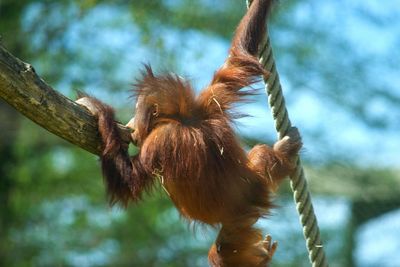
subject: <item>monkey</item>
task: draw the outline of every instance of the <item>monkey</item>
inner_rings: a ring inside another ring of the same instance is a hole
[[[140,148],[137,155],[129,156],[127,145],[120,139],[114,117],[114,110],[109,106],[92,97],[85,97],[92,107],[88,107],[98,120],[98,128],[103,144],[100,159],[110,204],[120,203],[125,206],[130,202],[140,201],[144,192],[151,192],[158,177],[180,214],[188,220],[221,227],[215,243],[211,246],[208,256],[211,267],[263,267],[268,265],[277,247],[269,235],[264,239],[260,230],[254,227],[255,222],[260,218],[268,215],[273,205],[271,196],[283,179],[295,170],[297,156],[302,146],[302,142],[297,128],[292,127],[284,138],[278,141],[271,147],[264,144],[256,145],[247,153],[241,145],[233,129],[234,120],[239,116],[235,110],[235,104],[245,102],[254,91],[248,87],[269,74],[259,62],[257,57],[260,44],[266,32],[266,17],[270,11],[272,0],[254,0],[236,29],[226,61],[214,74],[209,85],[197,95],[189,82],[174,73],[156,75],[149,65],[145,65],[140,78],[136,82],[133,91],[136,101],[135,115],[127,125],[133,130],[131,137],[134,144]]]

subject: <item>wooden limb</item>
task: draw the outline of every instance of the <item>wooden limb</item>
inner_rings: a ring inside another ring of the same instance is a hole
[[[0,47],[0,97],[25,116],[54,134],[98,156],[101,152],[101,142],[97,128],[97,120],[88,110],[56,91],[43,81],[36,73],[33,67],[10,54],[1,44]],[[120,132],[122,139],[128,143],[130,140],[130,134],[131,130],[123,125],[119,125]]]

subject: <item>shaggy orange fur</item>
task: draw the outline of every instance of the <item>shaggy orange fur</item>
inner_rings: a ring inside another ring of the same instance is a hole
[[[272,148],[265,145],[257,145],[247,154],[240,144],[232,128],[232,121],[237,115],[233,110],[233,105],[246,99],[254,91],[242,89],[257,81],[260,77],[268,75],[259,62],[257,56],[259,45],[265,34],[266,17],[271,5],[271,0],[255,0],[238,26],[225,64],[215,73],[210,85],[197,96],[188,82],[176,75],[155,75],[150,67],[146,66],[143,76],[136,84],[134,91],[137,98],[136,115],[128,125],[134,129],[132,139],[141,148],[138,155],[129,158],[126,146],[121,141],[116,127],[112,108],[93,98],[91,100],[98,110],[99,128],[104,144],[104,149],[101,158],[103,170],[111,203],[121,202],[125,205],[130,201],[140,200],[143,190],[150,190],[155,181],[155,176],[161,177],[161,182],[179,211],[184,217],[211,225],[223,225],[215,243],[210,249],[209,260],[212,267],[227,267],[266,266],[277,248],[268,237],[265,241],[259,230],[253,227],[258,218],[267,215],[272,206],[270,195],[282,179],[293,171],[295,158],[301,146],[301,138],[294,127],[287,137],[276,143]]]

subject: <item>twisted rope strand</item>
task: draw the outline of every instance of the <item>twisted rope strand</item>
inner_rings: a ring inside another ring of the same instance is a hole
[[[308,250],[310,262],[311,262],[313,267],[324,267],[328,265],[320,238],[320,234],[316,216],[315,215],[311,199],[300,158],[298,157],[294,174],[290,177],[291,181],[291,187],[294,195],[294,199],[303,229],[303,233],[306,240],[306,245]],[[268,96],[269,107],[270,106],[279,140],[283,138],[291,127],[291,124],[283,95],[281,86],[270,43],[269,36],[267,36],[267,40],[264,45],[260,57],[260,62],[262,63],[266,70],[270,72],[270,76],[265,79],[266,87],[266,92]]]
[[[294,199],[303,229],[303,232],[307,247],[310,261],[313,267],[328,267],[327,261],[320,237],[320,233],[316,217],[314,211],[309,190],[307,184],[300,158],[298,158],[295,171],[290,178]],[[260,50],[260,61],[266,70],[271,74],[264,80],[266,84],[266,92],[268,96],[268,100],[278,136],[279,140],[283,138],[291,127],[291,124],[282,91],[282,88],[273,55],[272,48],[269,36],[267,31],[267,35]],[[247,0],[247,5],[250,6],[251,0]]]

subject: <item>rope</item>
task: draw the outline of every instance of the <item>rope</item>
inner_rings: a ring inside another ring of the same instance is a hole
[[[307,184],[300,158],[298,158],[294,174],[290,177],[291,181],[291,185],[297,210],[299,215],[302,226],[310,261],[313,267],[327,267],[328,265],[327,261],[320,237],[320,233]],[[278,138],[282,139],[291,127],[291,124],[285,102],[273,54],[269,36],[267,30],[267,35],[261,47],[260,54],[260,61],[266,70],[270,72],[270,75],[264,80],[266,84],[266,92],[268,96],[268,100],[272,115],[275,123],[275,127],[278,134]],[[251,0],[247,0],[248,7],[252,1]]]

